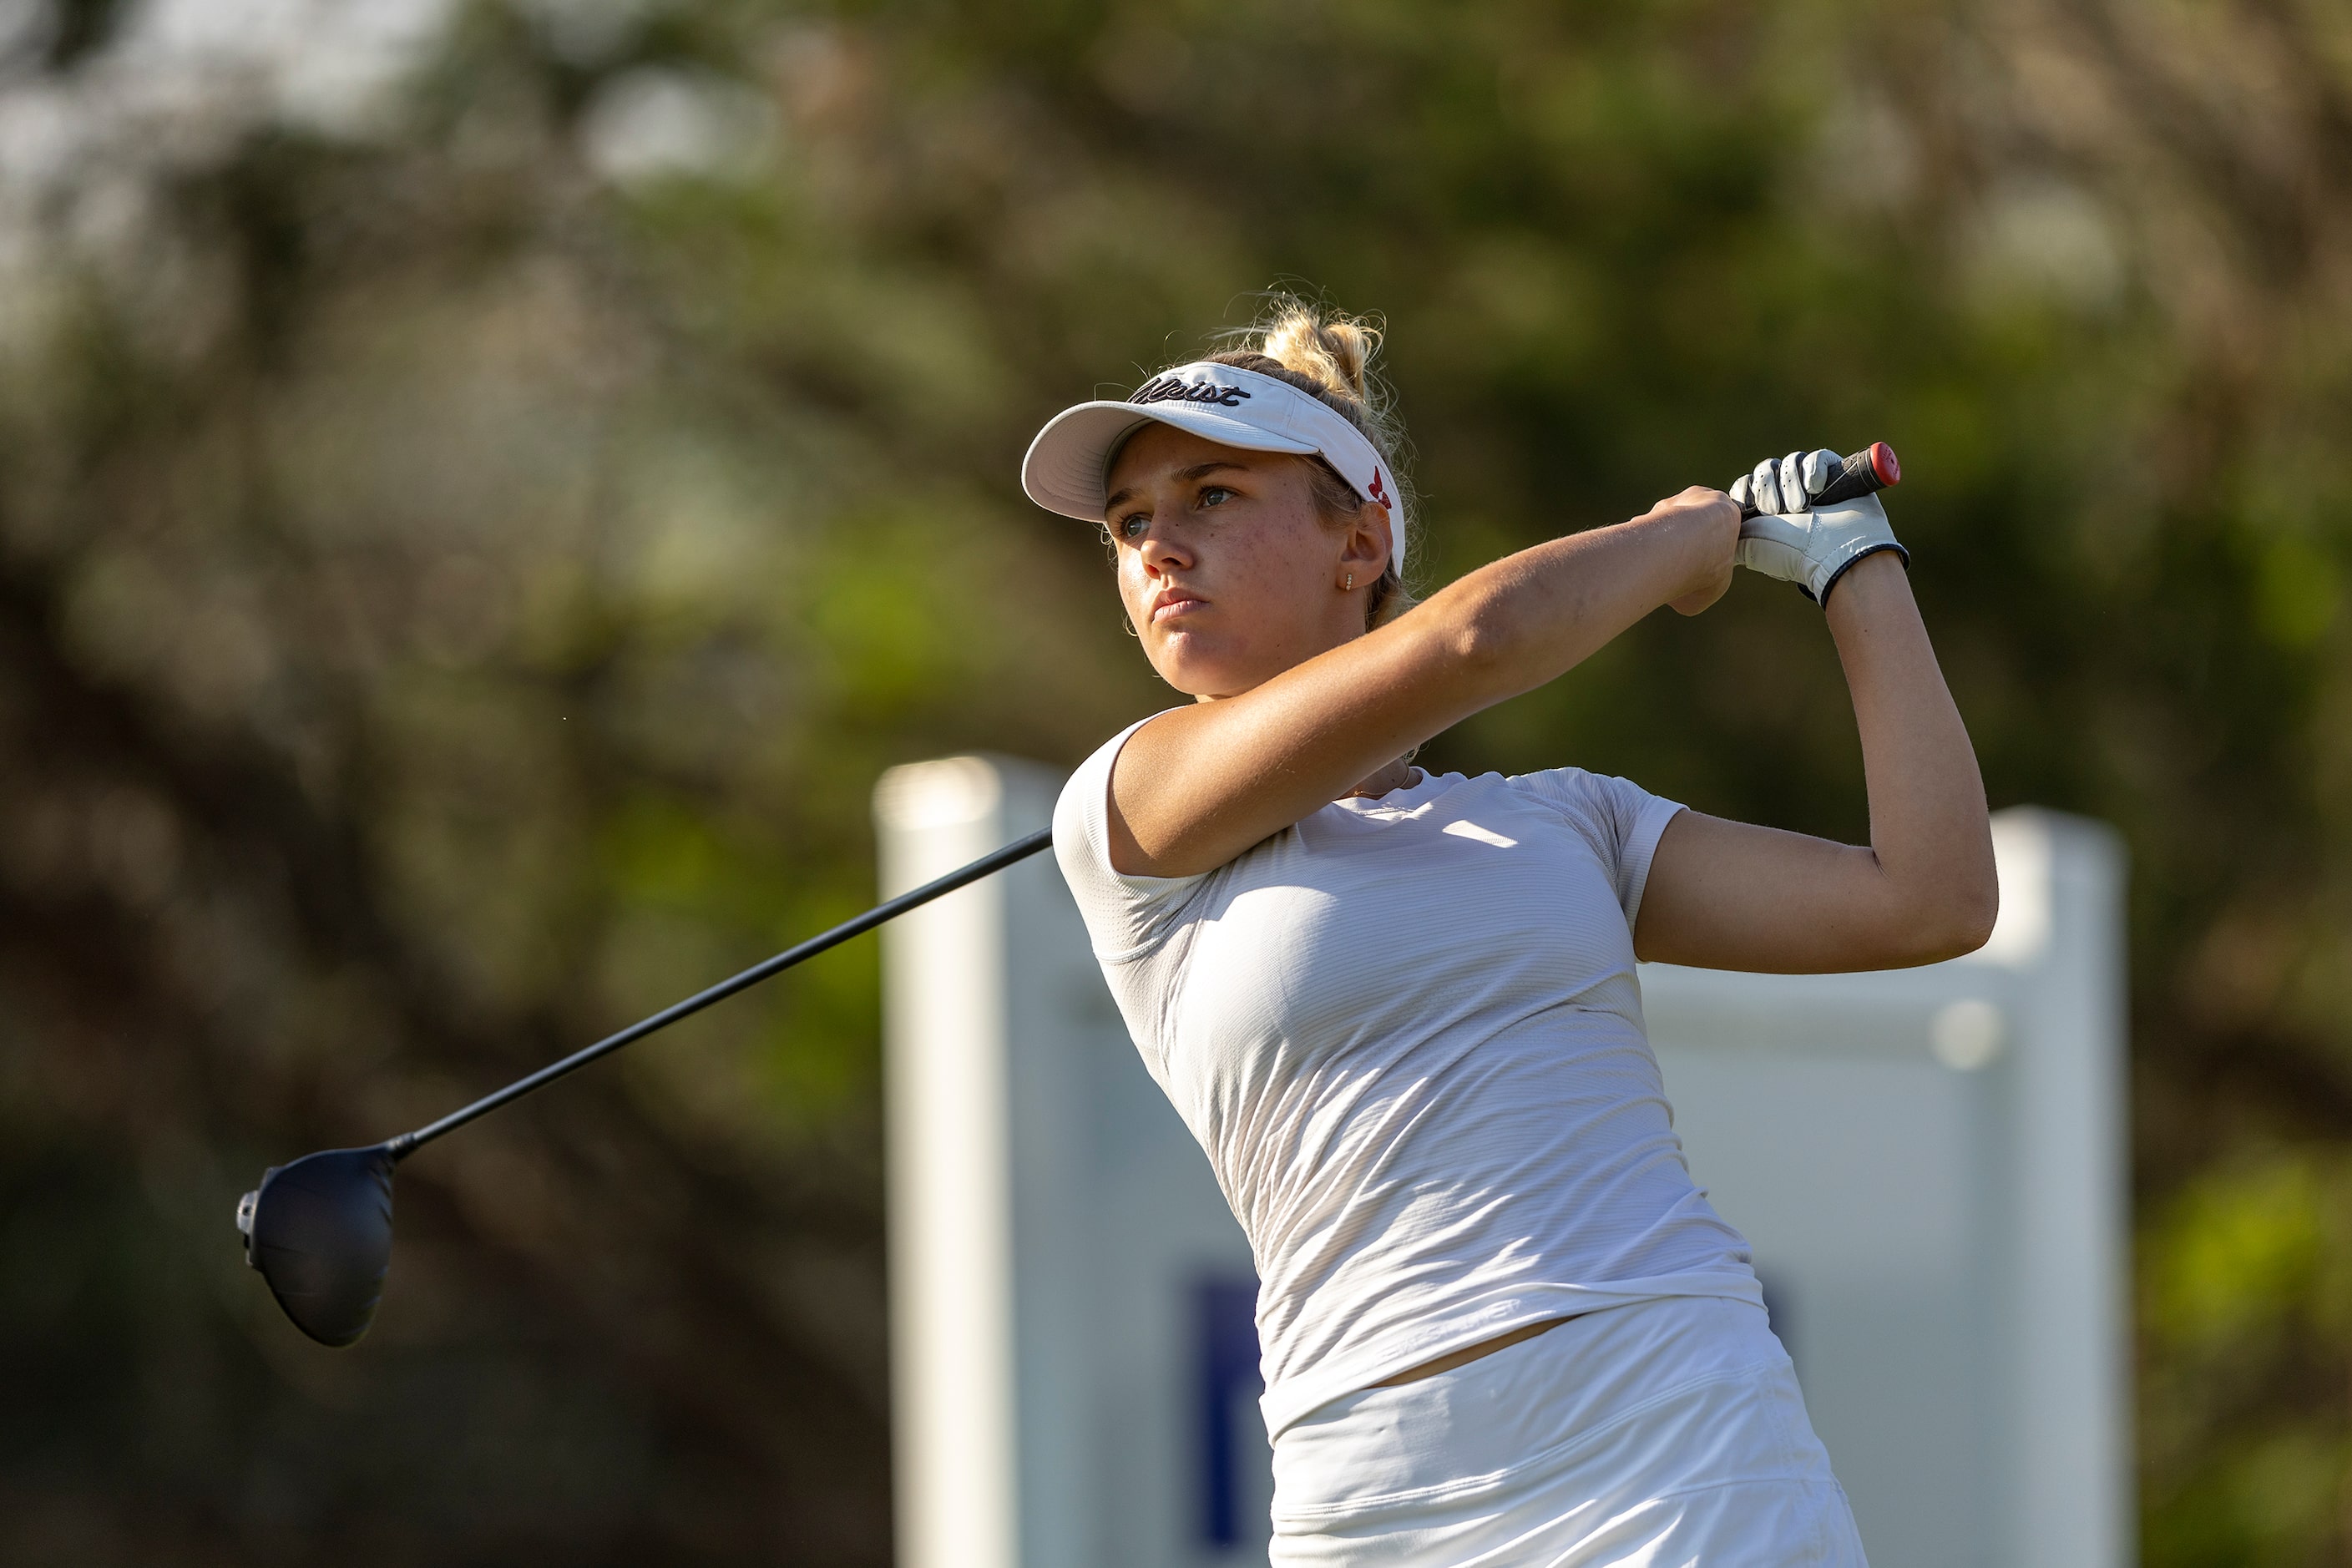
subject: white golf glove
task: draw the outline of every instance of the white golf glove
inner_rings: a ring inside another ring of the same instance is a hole
[[[1877,495],[1870,494],[1813,509],[1812,501],[1841,471],[1842,455],[1823,449],[1766,461],[1734,482],[1727,493],[1745,509],[1752,506],[1759,514],[1743,521],[1737,554],[1738,563],[1769,577],[1795,583],[1807,597],[1821,605],[1842,574],[1861,558],[1883,551],[1895,551],[1908,566],[1908,552],[1895,539]]]

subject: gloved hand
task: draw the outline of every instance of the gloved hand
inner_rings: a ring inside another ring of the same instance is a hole
[[[1743,521],[1737,563],[1769,577],[1795,583],[1808,598],[1822,605],[1841,575],[1862,557],[1882,551],[1895,551],[1908,567],[1908,552],[1895,539],[1877,496],[1867,495],[1813,509],[1811,501],[1837,476],[1843,459],[1839,454],[1826,450],[1792,453],[1779,460],[1768,460],[1734,482],[1727,493],[1744,508],[1753,507],[1759,514]]]

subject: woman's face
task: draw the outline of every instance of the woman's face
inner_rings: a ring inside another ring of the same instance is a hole
[[[1367,503],[1350,524],[1337,527],[1318,512],[1307,459],[1224,447],[1156,422],[1129,438],[1110,469],[1106,522],[1117,550],[1118,584],[1125,606],[1156,672],[1174,689],[1204,700],[1234,696],[1364,632],[1370,591],[1387,558],[1388,525],[1383,510]]]

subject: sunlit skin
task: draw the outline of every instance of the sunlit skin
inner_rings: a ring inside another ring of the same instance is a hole
[[[1238,695],[1316,655],[1363,635],[1371,590],[1388,556],[1391,531],[1385,509],[1366,502],[1350,521],[1335,524],[1318,510],[1305,458],[1226,447],[1171,426],[1150,425],[1125,444],[1111,470],[1106,524],[1118,549],[1118,584],[1124,604],[1155,671],[1176,690],[1203,701]]]
[[[1738,509],[1724,493],[1694,486],[1627,522],[1559,537],[1473,571],[1382,627],[1366,631],[1369,591],[1389,552],[1388,516],[1370,502],[1340,520],[1318,513],[1307,467],[1297,458],[1238,451],[1156,423],[1130,438],[1108,476],[1119,594],[1154,669],[1196,702],[1150,720],[1120,750],[1110,778],[1110,861],[1123,874],[1181,876],[1210,871],[1343,795],[1383,793],[1411,782],[1405,754],[1462,718],[1560,676],[1659,606],[1701,614],[1729,588],[1739,532]],[[1638,958],[1758,972],[1819,973],[1915,965],[1972,952],[1989,938],[1999,902],[1984,794],[1969,740],[1944,683],[1901,563],[1885,552],[1860,560],[1839,580],[1822,613],[1849,681],[1864,756],[1873,843],[1861,847],[1684,811],[1669,822],[1654,854],[1633,937]],[[1387,1381],[1410,1382],[1480,1357],[1552,1325],[1540,1323],[1453,1353]]]

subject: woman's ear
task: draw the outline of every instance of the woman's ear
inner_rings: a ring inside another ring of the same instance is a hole
[[[1368,500],[1360,506],[1347,533],[1339,565],[1343,573],[1352,572],[1359,582],[1368,584],[1378,580],[1392,557],[1391,516],[1386,509]]]

